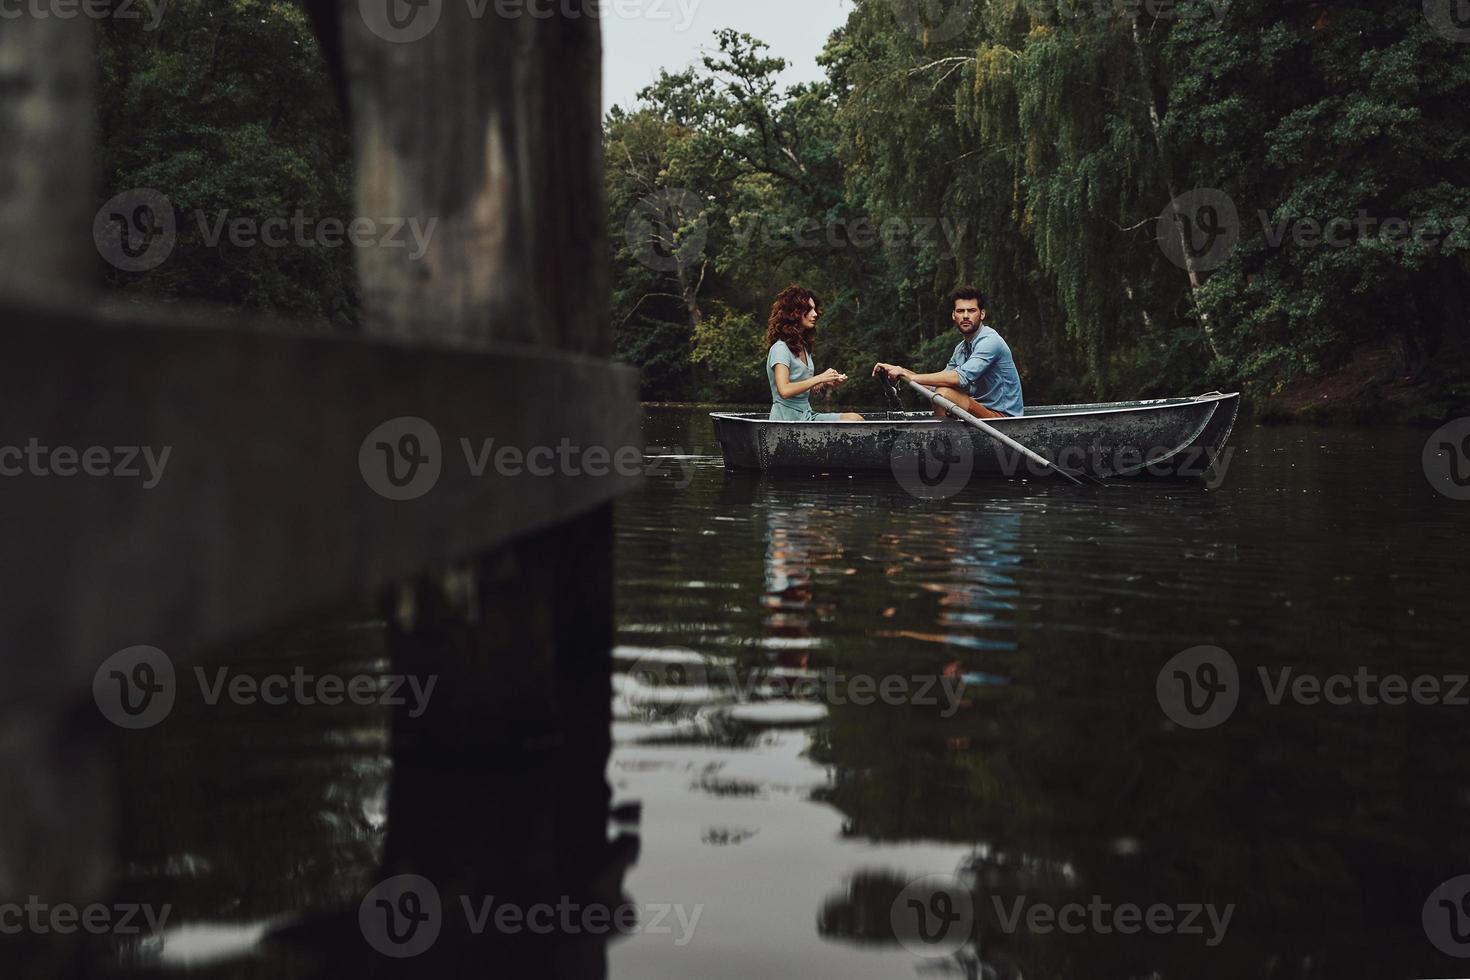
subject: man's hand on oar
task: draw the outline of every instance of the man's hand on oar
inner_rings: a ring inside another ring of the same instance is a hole
[[[881,373],[887,380],[896,382],[903,380],[904,375],[911,373],[905,368],[880,362],[873,369],[873,377],[878,377]]]
[[[940,394],[910,379],[906,379],[909,386],[939,407],[946,410],[960,420],[978,429],[997,441],[1020,453],[1045,468],[1062,476],[1074,484],[1083,486],[1083,479],[1096,486],[1105,486],[1103,482],[1086,473],[1074,474],[1054,463],[951,402]]]

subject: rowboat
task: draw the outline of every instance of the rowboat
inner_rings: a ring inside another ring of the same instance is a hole
[[[1047,476],[1047,470],[973,427],[954,419],[938,420],[930,412],[865,412],[866,422],[773,422],[763,413],[711,413],[726,469],[773,472],[889,472],[927,487],[978,477],[1017,479]],[[988,420],[989,425],[1062,467],[1102,478],[1123,477],[1201,480],[1228,457],[1225,447],[1238,416],[1240,395],[1214,392],[1196,397],[1028,408],[1025,417]]]

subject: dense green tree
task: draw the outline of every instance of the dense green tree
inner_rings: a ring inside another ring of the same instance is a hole
[[[1172,0],[1155,4],[1091,0],[858,0],[824,51],[825,81],[782,87],[783,64],[757,39],[727,29],[698,67],[663,75],[631,106],[613,109],[604,128],[614,261],[612,319],[619,357],[641,368],[647,397],[764,400],[763,327],[771,296],[798,280],[828,300],[817,360],[856,375],[837,397],[846,405],[879,401],[864,368],[879,359],[931,366],[952,343],[943,297],[957,282],[974,281],[991,295],[994,322],[1012,341],[1032,402],[1149,395],[1241,383],[1267,395],[1293,379],[1330,376],[1363,358],[1389,358],[1432,390],[1461,391],[1470,350],[1466,292],[1470,285],[1470,183],[1461,164],[1470,149],[1470,45],[1433,4],[1359,5],[1321,0]],[[350,139],[306,18],[293,0],[174,0],[160,21],[107,19],[99,33],[99,121],[103,168],[99,201],[138,187],[164,193],[178,216],[178,241],[167,262],[146,274],[104,270],[117,288],[294,316],[349,329],[358,321],[351,246],[242,246],[217,235],[228,220],[352,220]]]
[[[174,0],[155,26],[143,19],[107,18],[99,35],[99,128],[103,164],[102,201],[122,191],[147,188],[167,196],[176,213],[178,240],[166,263],[144,274],[108,270],[113,286],[171,298],[206,301],[242,310],[269,311],[347,328],[357,323],[357,297],[350,245],[297,244],[314,236],[289,232],[285,246],[235,245],[220,229],[221,220],[294,221],[299,213],[306,228],[330,219],[349,223],[354,215],[349,135],[306,17],[292,0]]]
[[[1470,50],[1416,4],[1381,10],[1331,3],[1278,4],[1265,0],[1185,0],[1157,5],[1098,3],[1093,0],[985,0],[972,4],[927,4],[917,0],[859,0],[823,55],[827,82],[779,91],[773,78],[781,66],[755,40],[725,31],[720,54],[645,91],[638,113],[674,128],[661,163],[646,174],[648,188],[688,187],[702,203],[699,287],[741,338],[724,343],[694,314],[675,345],[689,349],[683,392],[725,397],[754,388],[736,359],[771,292],[797,279],[831,297],[821,359],[851,372],[875,357],[928,363],[942,355],[949,337],[942,297],[957,281],[974,280],[991,294],[994,319],[1016,348],[1032,400],[1132,396],[1240,383],[1268,393],[1289,380],[1337,371],[1363,348],[1389,350],[1408,372],[1464,364],[1470,184],[1459,167],[1470,133],[1458,108],[1470,97]],[[853,230],[908,229],[857,248]],[[1426,229],[1420,238],[1383,232],[1392,218]],[[1310,229],[1334,221],[1333,243],[1314,241]],[[845,395],[872,400],[873,390],[859,385]],[[613,114],[610,140],[630,117]],[[619,282],[639,279],[624,263]]]

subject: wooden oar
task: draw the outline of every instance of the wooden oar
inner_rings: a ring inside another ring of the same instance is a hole
[[[1044,467],[1057,473],[1079,486],[1083,485],[1082,479],[1060,467],[956,405],[938,393],[910,379],[905,379],[909,385],[936,406],[946,410],[960,419],[985,433],[1001,443]],[[1081,475],[1096,485],[1103,485],[1101,481],[1086,474]]]

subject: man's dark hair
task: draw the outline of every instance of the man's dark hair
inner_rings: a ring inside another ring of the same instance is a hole
[[[951,297],[951,308],[960,300],[973,300],[977,302],[981,310],[985,310],[987,306],[987,300],[984,294],[974,286],[967,285],[957,288]]]

